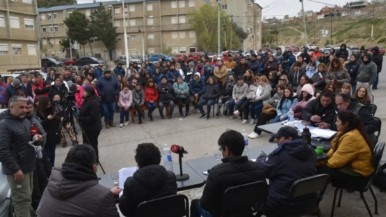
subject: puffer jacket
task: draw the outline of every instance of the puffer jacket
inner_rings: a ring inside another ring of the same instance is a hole
[[[99,94],[101,97],[101,101],[102,103],[107,102],[105,103],[110,103],[115,101],[115,96],[118,96],[119,92],[118,82],[117,82],[116,78],[112,77],[108,79],[104,77],[102,77],[98,79],[97,86],[96,85]]]
[[[122,213],[127,217],[131,217],[135,216],[135,212],[138,205],[140,203],[147,200],[154,199],[166,196],[173,195],[177,193],[177,187],[175,174],[166,170],[163,166],[157,165],[151,165],[140,168],[134,173],[132,177],[127,178],[124,184],[124,188],[122,196],[119,199],[119,207]]]
[[[159,101],[165,102],[166,101],[172,100],[174,99],[173,94],[173,88],[171,84],[169,83],[165,83],[167,84],[160,83],[157,88],[158,90],[159,97]]]
[[[145,97],[144,92],[141,88],[141,90],[139,90],[136,89],[132,91],[133,100],[133,104],[136,105],[143,105],[145,101]]]
[[[341,168],[346,166],[350,168],[355,172],[360,174],[365,177],[369,176],[374,170],[372,163],[372,156],[370,148],[363,137],[357,129],[355,129],[344,134],[339,137],[339,132],[332,141],[330,150],[328,152],[329,159],[327,162],[327,166],[331,168]]]
[[[248,89],[248,85],[246,83],[242,83],[244,84],[240,86],[236,83],[233,88],[232,97],[232,98],[236,100],[243,99],[247,97]]]
[[[327,84],[331,82],[331,81],[335,81],[335,80],[341,84],[346,83],[344,82],[350,83],[351,79],[351,78],[346,69],[344,69],[340,71],[327,72],[326,76],[325,77],[325,83]],[[339,87],[338,89],[340,89]]]
[[[185,97],[189,96],[189,87],[186,82],[182,82],[182,83],[175,82],[173,85],[174,93],[177,98]]]
[[[202,98],[207,99],[215,99],[220,96],[220,89],[218,85],[216,84],[207,84],[206,88],[205,86],[205,91],[203,95],[202,94]]]
[[[34,148],[27,144],[31,139],[30,129],[32,125],[30,121],[26,119],[21,119],[10,114],[9,110],[3,112],[0,116],[0,162],[2,163],[3,173],[8,175],[12,175],[19,170],[23,170],[23,173],[27,173],[31,172],[35,169],[36,161],[36,156]]]
[[[153,87],[147,86],[145,89],[145,101],[147,102],[154,101],[152,102],[157,102],[158,100],[158,91],[156,87],[155,86]]]

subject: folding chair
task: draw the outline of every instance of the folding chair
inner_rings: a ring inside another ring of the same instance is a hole
[[[373,117],[373,118],[376,123],[376,128],[378,129],[374,132],[375,138],[376,136],[376,140],[375,144],[378,143],[378,140],[381,133],[382,122],[380,118],[376,117]]]
[[[375,114],[377,110],[377,105],[373,104],[370,104],[370,108],[372,116],[375,116]]]
[[[374,170],[373,174],[369,177],[368,181],[362,186],[360,186],[356,189],[354,189],[354,190],[359,192],[361,198],[365,205],[370,217],[372,217],[373,216],[366,200],[364,196],[364,192],[366,192],[369,190],[374,200],[375,212],[375,214],[378,214],[378,208],[377,199],[375,195],[371,186],[372,183],[376,173],[377,173],[379,166],[379,164],[383,155],[385,144],[383,141],[382,143],[378,143],[374,148],[373,153],[373,164]],[[331,217],[333,217],[335,208],[336,198],[338,191],[340,190],[339,200],[337,206],[340,207],[344,187],[336,187],[334,194],[333,202],[332,207],[331,213]]]
[[[258,181],[228,188],[224,194],[223,202],[222,217],[237,217],[256,216],[260,216],[262,213],[268,193],[268,187],[266,181]]]
[[[168,196],[152,200],[142,202],[138,205],[135,213],[135,217],[157,217],[161,216],[174,217],[182,217],[184,216],[189,217],[189,201],[186,195],[178,194],[176,195]]]

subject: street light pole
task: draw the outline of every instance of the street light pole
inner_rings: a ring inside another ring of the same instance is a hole
[[[306,44],[308,44],[308,37],[306,25],[306,19],[305,15],[304,8],[303,0],[299,0],[301,3],[302,9],[303,19],[304,31]]]
[[[123,18],[124,34],[124,38],[125,52],[126,66],[127,68],[129,67],[129,63],[128,46],[127,34],[126,27],[126,17],[125,13],[124,0],[122,0],[122,6],[123,14]]]
[[[218,27],[217,32],[218,40],[217,38],[218,42],[218,54],[222,53],[221,52],[221,44],[220,39],[221,41],[220,30],[220,11],[221,13],[220,3],[218,3]]]

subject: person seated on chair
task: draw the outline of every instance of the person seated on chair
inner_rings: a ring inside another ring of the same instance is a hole
[[[335,110],[334,93],[328,90],[324,90],[317,98],[313,100],[308,103],[305,109],[302,113],[302,119],[306,121],[311,123],[312,126],[317,126],[320,128],[325,129],[329,129],[332,127],[334,120],[335,114]]]
[[[216,99],[220,96],[220,89],[216,81],[213,77],[209,77],[207,83],[206,87],[205,85],[205,90],[204,94],[200,97],[200,100],[198,104],[198,108],[201,114],[200,118],[202,118],[206,116],[207,119],[209,119],[211,110],[211,107],[216,103]],[[207,112],[205,114],[203,107],[205,104],[207,108]]]
[[[332,141],[330,150],[328,152],[329,159],[325,165],[321,167],[321,171],[329,174],[331,178],[331,182],[335,187],[354,188],[354,189],[358,186],[363,186],[368,181],[368,177],[373,173],[374,169],[372,165],[372,151],[371,144],[362,123],[359,119],[357,115],[349,111],[339,111],[335,124],[338,132]]]
[[[316,175],[317,171],[316,166],[316,156],[315,151],[300,138],[296,129],[288,126],[285,126],[280,128],[278,132],[272,136],[277,141],[278,147],[267,156],[264,152],[257,158],[257,164],[263,167],[265,176],[269,181],[269,191],[266,203],[266,216],[279,216],[283,214],[298,213],[302,213],[303,209],[308,209],[309,204],[314,204],[316,199],[317,198],[308,198],[295,203],[289,200],[289,192],[294,181],[311,176]]]
[[[191,211],[191,217],[205,216],[206,217],[221,217],[223,195],[227,188],[257,181],[265,181],[262,167],[260,165],[248,160],[248,156],[242,156],[245,144],[244,143],[244,138],[240,132],[233,130],[227,130],[222,134],[218,140],[218,144],[223,157],[222,162],[208,171],[209,174],[207,180],[201,199],[192,200]]]
[[[248,84],[245,83],[243,77],[238,77],[237,79],[237,83],[234,85],[232,94],[232,98],[228,104],[228,112],[230,113],[231,117],[231,118],[235,118],[239,116],[243,111],[247,104]]]
[[[159,165],[161,160],[161,153],[158,147],[151,143],[142,143],[137,146],[136,151],[135,159],[137,163],[138,169],[132,176],[127,178],[124,184],[124,188],[122,196],[119,199],[119,208],[124,216],[131,217],[135,216],[135,212],[137,207],[141,202],[176,194],[177,190],[176,177],[174,173],[166,170],[163,166]]]
[[[163,110],[166,104],[169,108],[169,113],[167,110],[166,113],[169,119],[172,117],[174,107],[174,103],[173,88],[172,84],[168,83],[167,77],[162,75],[161,82],[158,86],[159,102],[159,110],[161,118],[164,119],[164,115]]]
[[[111,190],[99,184],[97,174],[96,176],[97,166],[96,155],[94,149],[89,145],[76,145],[71,148],[61,168],[55,168],[52,170],[49,182],[44,192],[37,210],[38,216],[48,216],[52,217],[73,216],[106,217],[120,217],[114,202],[114,196],[118,196],[121,190],[117,187],[113,187]]]

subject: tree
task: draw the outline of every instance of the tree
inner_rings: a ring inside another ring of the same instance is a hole
[[[76,4],[77,1],[75,0],[39,0],[37,1],[38,7],[49,7],[61,5],[71,5]]]
[[[74,40],[78,42],[83,48],[83,55],[85,55],[85,50],[84,45],[88,42],[91,37],[91,33],[89,29],[89,21],[84,14],[76,10],[72,13],[71,13],[69,17],[64,20],[65,25],[68,27],[67,35],[70,40]]]
[[[112,20],[112,16],[111,11],[107,10],[100,2],[99,8],[93,9],[91,13],[90,18],[91,19],[89,27],[92,37],[95,37],[97,41],[102,41],[106,48],[109,52],[109,56],[111,60],[112,58],[112,51],[115,49],[116,45],[116,39],[118,35],[116,31],[116,27],[113,25]]]
[[[197,39],[197,44],[199,49],[205,51],[212,51],[217,50],[217,36],[218,28],[217,24],[218,16],[218,11],[217,7],[213,7],[209,5],[206,5],[193,11],[189,15],[189,22],[196,31]],[[220,33],[221,37],[221,48],[240,48],[242,42],[248,35],[235,23],[231,21],[230,17],[225,14],[222,10],[220,15],[221,23]]]

